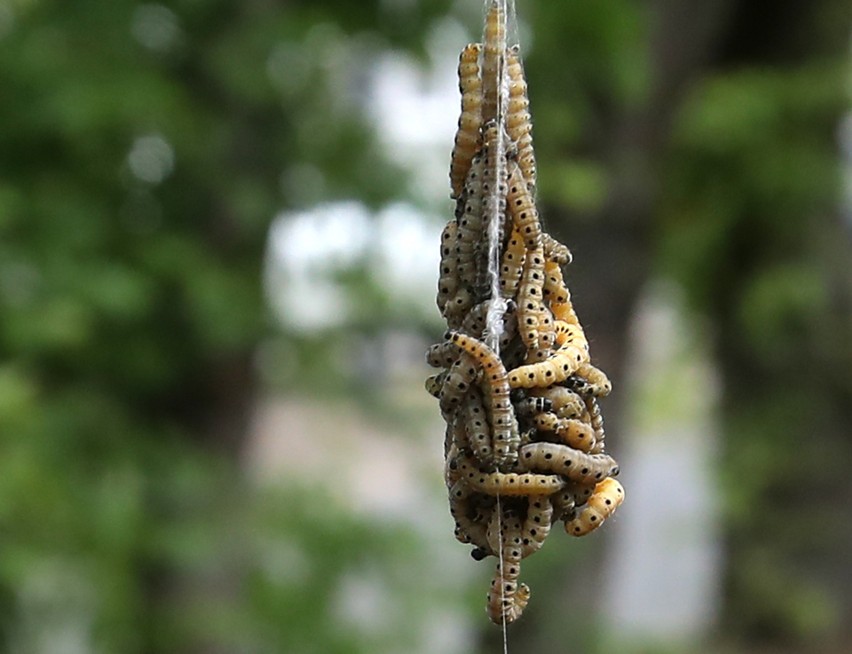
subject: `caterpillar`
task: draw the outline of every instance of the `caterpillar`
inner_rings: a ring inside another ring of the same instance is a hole
[[[458,288],[456,245],[458,228],[456,221],[452,220],[447,223],[441,235],[441,257],[439,271],[438,291],[436,301],[439,310],[443,314],[447,303],[454,294]]]
[[[483,160],[482,183],[481,188],[483,217],[486,222],[492,217],[496,217],[497,243],[502,243],[505,231],[506,199],[506,182],[507,176],[506,153],[500,146],[499,132],[502,128],[494,121],[489,121],[485,126],[483,134]],[[477,290],[484,296],[490,293],[490,282],[487,262],[483,261],[479,267],[476,285]],[[483,228],[484,239],[488,241],[487,229]]]
[[[514,298],[518,284],[521,278],[526,253],[524,244],[516,227],[511,233],[505,250],[502,258],[500,282],[501,295],[505,298]]]
[[[509,372],[508,377],[510,388],[522,388],[547,387],[565,381],[576,369],[578,365],[588,358],[588,353],[584,350],[572,345],[566,345],[549,358],[543,362],[524,365],[518,367]]]
[[[547,233],[542,233],[542,242],[544,253],[546,258],[555,262],[561,266],[569,265],[573,260],[573,256],[569,248]]]
[[[504,59],[505,29],[506,19],[500,3],[495,1],[491,5],[486,15],[484,35],[484,47],[482,71],[483,87],[482,120],[486,122],[497,118],[498,105],[503,76]]]
[[[613,515],[624,499],[624,491],[622,486],[616,479],[608,478],[597,484],[594,491],[587,504],[573,519],[565,521],[565,531],[570,535],[579,537],[587,534],[599,527],[607,519]]]
[[[532,140],[532,125],[528,107],[527,86],[519,54],[519,50],[516,46],[509,49],[507,57],[507,73],[509,80],[510,112],[510,135],[517,147],[518,152],[517,157],[522,176],[532,194],[536,185],[536,166]],[[512,100],[522,98],[521,102],[513,103]]]
[[[527,251],[525,262],[518,294],[519,325],[521,337],[528,350],[534,350],[539,348],[538,338],[539,316],[538,311],[542,296],[544,261],[542,247]]]
[[[607,454],[589,454],[559,444],[540,442],[523,446],[520,451],[519,463],[522,469],[551,472],[566,476],[570,480],[581,483],[598,482],[608,477],[617,475],[619,469],[614,459]]]
[[[482,342],[459,333],[451,333],[449,337],[451,342],[472,357],[476,358],[482,368],[484,377],[490,386],[490,395],[491,421],[494,434],[494,462],[499,466],[504,466],[517,460],[517,448],[519,443],[518,428],[512,407],[506,370],[497,354]]]
[[[427,377],[424,384],[427,391],[431,395],[436,398],[440,398],[441,391],[447,376],[447,371],[444,371]]]
[[[542,231],[538,213],[518,163],[511,162],[508,184],[507,206],[512,216],[515,227],[523,236],[526,249],[530,251],[536,250],[542,246]]]
[[[459,88],[461,95],[461,111],[451,159],[450,177],[453,200],[460,196],[474,155],[479,146],[480,129],[482,122],[482,81],[479,74],[478,58],[482,50],[481,44],[474,43],[466,46],[461,53],[458,66]]]
[[[529,496],[527,514],[522,527],[522,554],[524,558],[541,548],[550,531],[554,509],[549,498],[545,496]]]
[[[476,518],[481,518],[476,511],[477,507],[472,502],[472,492],[463,479],[455,482],[449,490],[450,513],[455,522],[454,536],[462,543],[470,543],[489,552],[490,550],[486,535],[487,524]]]
[[[586,409],[586,404],[583,399],[576,393],[569,389],[562,386],[555,386],[538,392],[537,393],[540,397],[547,400],[551,403],[552,409],[560,418],[572,418],[579,417]]]
[[[466,314],[473,304],[473,297],[468,287],[464,287],[458,289],[451,300],[445,305],[444,316],[448,325],[452,328],[460,326]]]
[[[534,420],[534,424],[539,430],[553,432],[557,434],[561,440],[572,448],[584,452],[589,452],[595,444],[595,433],[592,427],[576,419],[561,419],[553,412],[545,412],[537,415]]]
[[[427,350],[426,355],[426,361],[428,365],[438,368],[446,368],[452,366],[458,358],[459,354],[457,349],[452,347],[448,342],[432,344]]]
[[[565,483],[558,475],[552,474],[484,472],[477,469],[470,460],[460,456],[454,463],[462,477],[473,490],[489,495],[521,496],[538,495],[549,495],[561,489]]]
[[[494,624],[512,623],[519,618],[529,602],[530,590],[526,584],[517,584],[520,571],[520,564],[523,554],[521,546],[522,540],[522,529],[518,518],[507,516],[503,517],[495,511],[489,523],[487,535],[492,550],[502,552],[502,558],[498,561],[493,579],[487,597],[487,613]],[[502,529],[497,529],[502,517]]]
[[[582,364],[578,367],[572,380],[572,385],[579,394],[586,395],[590,395],[596,397],[603,397],[609,394],[612,390],[612,386],[610,381],[604,372],[590,363],[587,362]]]
[[[463,207],[458,217],[458,232],[456,244],[457,268],[457,274],[460,285],[472,287],[475,281],[477,265],[477,254],[480,249],[480,242],[483,230],[482,215],[482,187],[483,161],[481,157],[475,156],[472,162],[465,185],[464,198],[459,202]]]
[[[477,370],[473,359],[467,355],[462,355],[449,369],[439,398],[441,410],[446,413],[452,413],[461,403],[477,375]]]

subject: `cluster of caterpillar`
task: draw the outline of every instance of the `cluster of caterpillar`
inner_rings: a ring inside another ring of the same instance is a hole
[[[563,278],[563,268],[573,260],[569,249],[543,231],[535,203],[535,167],[526,84],[517,46],[503,49],[505,22],[495,1],[486,17],[485,44],[468,44],[461,53],[458,71],[462,111],[449,171],[456,212],[442,233],[437,304],[449,328],[443,341],[428,348],[427,363],[441,370],[427,379],[425,388],[438,399],[445,425],[445,477],[457,540],[473,546],[472,555],[478,561],[494,555],[499,559],[487,600],[488,617],[497,624],[516,621],[530,600],[530,588],[519,581],[521,560],[540,549],[554,522],[561,521],[570,536],[586,536],[612,515],[624,498],[623,488],[613,477],[619,473],[616,461],[605,452],[604,428],[597,400],[610,393],[611,385],[605,374],[591,364],[588,344]],[[496,340],[485,326],[492,299],[488,278],[487,223],[497,195],[500,255],[499,294],[507,306]],[[507,88],[502,112],[499,103],[500,88]],[[508,85],[499,83],[504,70]]]

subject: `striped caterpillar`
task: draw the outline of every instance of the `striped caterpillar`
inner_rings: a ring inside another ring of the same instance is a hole
[[[598,482],[608,477],[617,475],[619,470],[616,462],[607,454],[589,454],[558,444],[541,442],[523,446],[520,450],[520,456],[519,463],[523,469],[544,471],[563,475],[572,481],[583,483]]]
[[[579,537],[588,534],[600,526],[605,520],[613,515],[624,499],[624,491],[622,485],[615,479],[607,478],[596,485],[595,489],[586,506],[581,509],[573,519],[565,521],[565,531],[570,535]]]
[[[509,396],[510,392],[505,368],[497,354],[483,343],[473,338],[457,333],[450,333],[449,340],[472,357],[477,359],[483,371],[483,375],[490,387],[490,395],[491,421],[494,434],[493,455],[495,464],[500,467],[513,463],[517,460],[517,448],[519,443],[518,428]]]
[[[482,122],[482,83],[479,73],[478,59],[482,48],[481,44],[469,44],[461,52],[458,68],[459,86],[461,94],[461,111],[451,159],[450,174],[452,192],[451,197],[456,200],[460,195],[473,158],[479,146],[480,129]]]

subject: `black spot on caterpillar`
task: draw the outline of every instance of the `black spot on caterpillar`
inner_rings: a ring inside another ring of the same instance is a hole
[[[483,46],[479,44],[469,44],[461,52],[458,68],[459,86],[461,94],[461,111],[451,159],[450,174],[452,192],[451,197],[455,199],[460,196],[474,155],[479,147],[480,130],[482,122],[482,83],[479,73],[478,59]]]
[[[571,536],[583,536],[598,528],[604,521],[613,515],[624,499],[624,491],[622,485],[615,479],[609,478],[598,483],[586,506],[580,510],[574,519],[565,522],[565,531]]]
[[[618,466],[613,458],[605,454],[590,454],[573,449],[564,445],[541,442],[523,446],[520,450],[519,464],[522,469],[555,473],[564,476],[573,481],[581,483],[599,482],[604,479],[618,474]]]

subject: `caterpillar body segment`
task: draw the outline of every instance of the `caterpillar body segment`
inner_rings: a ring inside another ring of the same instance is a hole
[[[461,53],[458,67],[459,87],[461,94],[461,111],[451,159],[450,174],[452,198],[457,199],[460,195],[473,158],[480,145],[480,131],[482,123],[482,84],[478,61],[482,48],[481,44],[474,43],[466,46]]]
[[[458,234],[458,226],[455,220],[450,220],[442,231],[441,240],[441,258],[439,268],[438,292],[436,298],[436,302],[439,309],[443,314],[447,303],[459,288],[459,282],[457,274],[457,259],[456,250]]]
[[[613,458],[605,454],[591,454],[558,444],[542,442],[526,445],[520,448],[519,465],[524,469],[532,469],[555,473],[581,484],[596,483],[608,477],[617,475],[619,470],[617,464]]]
[[[450,343],[446,342],[432,344],[427,350],[426,355],[426,361],[428,365],[438,368],[447,368],[453,365],[459,357],[458,349],[453,347]]]
[[[477,376],[477,370],[474,359],[468,355],[464,354],[450,367],[439,398],[441,410],[447,413],[453,413],[461,404]]]
[[[565,521],[565,531],[571,536],[583,536],[595,530],[607,519],[613,515],[624,499],[624,491],[622,486],[616,479],[608,478],[597,484],[585,507],[579,510],[575,518]]]
[[[553,506],[548,496],[529,496],[527,514],[522,526],[522,556],[525,558],[541,548],[550,531],[554,511]]]
[[[517,163],[512,162],[510,166],[510,175],[508,181],[507,207],[512,217],[514,225],[524,239],[524,243],[527,250],[534,251],[542,246],[542,231],[538,213],[520,168]]]
[[[569,265],[573,260],[573,256],[569,248],[547,233],[542,233],[542,243],[545,257],[561,266]]]
[[[500,282],[501,295],[505,298],[514,298],[522,275],[526,252],[524,243],[517,228],[514,228],[510,235],[506,248],[503,254],[501,267]]]
[[[564,279],[560,265],[552,260],[546,260],[544,272],[545,276],[543,292],[544,299],[550,303],[555,303],[562,304],[570,302],[570,294],[565,285]]]
[[[492,2],[486,15],[484,35],[483,62],[482,66],[483,94],[482,114],[483,122],[496,119],[498,115],[498,106],[505,62],[505,55],[504,50],[506,38],[506,17],[499,2]]]

